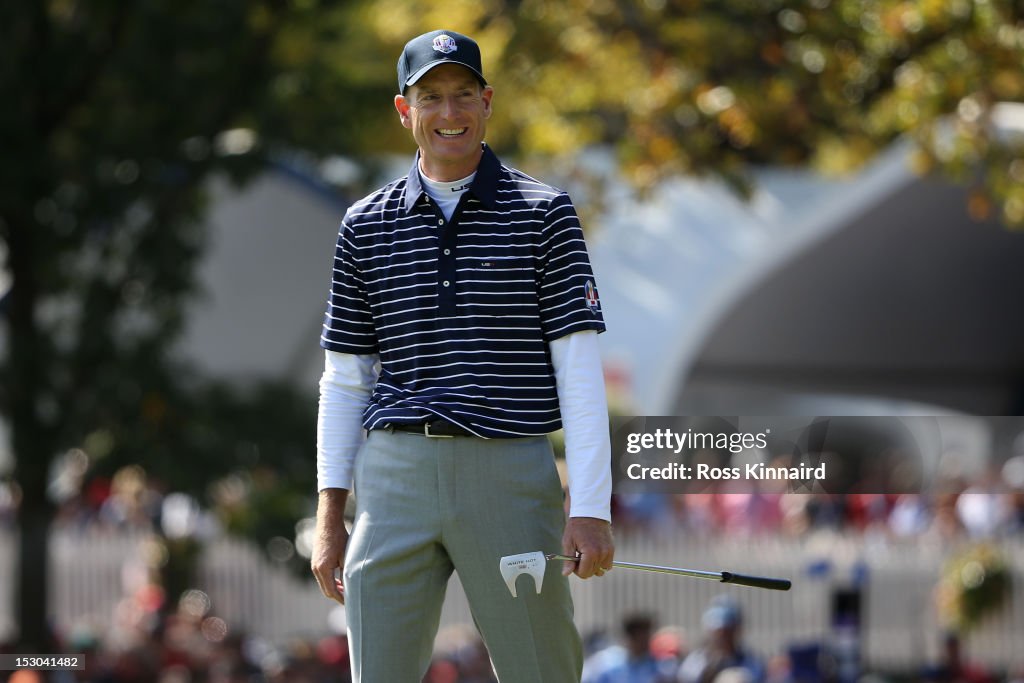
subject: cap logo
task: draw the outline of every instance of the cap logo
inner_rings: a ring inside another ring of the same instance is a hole
[[[454,39],[450,36],[446,34],[441,34],[433,39],[432,46],[434,50],[443,54],[448,54],[457,50],[457,45]]]

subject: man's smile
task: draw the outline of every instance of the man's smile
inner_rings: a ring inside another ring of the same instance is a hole
[[[441,137],[446,138],[456,137],[460,136],[468,130],[465,126],[461,128],[451,129],[437,129],[436,131]]]

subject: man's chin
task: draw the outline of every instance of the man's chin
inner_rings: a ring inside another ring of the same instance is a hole
[[[450,140],[436,140],[433,146],[436,150],[437,154],[441,156],[456,157],[463,157],[469,154],[474,147],[471,140],[461,138]]]

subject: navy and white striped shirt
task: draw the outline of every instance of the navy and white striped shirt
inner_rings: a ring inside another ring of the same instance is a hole
[[[351,206],[342,221],[335,257],[332,286],[320,343],[326,350],[354,354],[379,354],[382,370],[364,414],[363,425],[370,430],[391,423],[420,423],[439,416],[480,436],[494,438],[545,434],[562,427],[555,381],[547,342],[581,330],[605,331],[597,291],[578,218],[568,195],[505,165],[485,145],[475,178],[448,222],[422,189],[418,172],[418,155],[409,173]]]

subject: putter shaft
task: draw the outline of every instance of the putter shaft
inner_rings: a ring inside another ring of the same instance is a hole
[[[721,582],[775,590],[788,591],[792,583],[786,579],[750,576],[728,572],[716,572],[619,561],[613,561],[612,566],[616,567],[685,576],[695,578],[714,580]],[[576,562],[579,558],[558,554],[548,554],[544,556],[548,560],[560,560]]]

